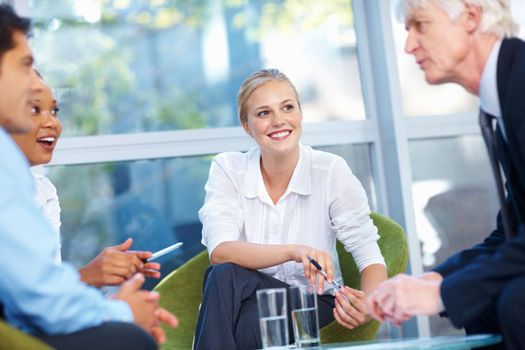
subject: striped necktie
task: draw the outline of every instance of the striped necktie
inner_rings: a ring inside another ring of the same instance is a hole
[[[499,199],[501,207],[501,212],[506,238],[509,239],[513,237],[514,233],[510,217],[508,205],[505,199],[505,195],[499,161],[497,153],[498,145],[498,139],[495,134],[493,128],[493,123],[494,117],[486,113],[480,109],[479,118],[479,122],[483,138],[485,142],[488,152],[493,174],[496,184]]]

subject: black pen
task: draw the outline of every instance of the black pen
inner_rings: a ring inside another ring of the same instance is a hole
[[[308,259],[312,265],[314,265],[321,275],[323,275],[326,281],[327,280],[328,281],[326,272],[322,269],[321,265],[314,259],[309,256],[307,256]],[[341,290],[343,287],[338,283],[334,280],[332,280],[332,281],[328,283],[332,284],[337,290]]]

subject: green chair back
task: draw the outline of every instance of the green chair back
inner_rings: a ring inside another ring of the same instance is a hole
[[[202,298],[203,278],[205,269],[210,265],[207,251],[204,250],[164,278],[153,290],[161,292],[160,305],[175,314],[179,320],[179,326],[175,329],[165,328],[167,335],[167,341],[161,348],[165,350],[180,349],[191,349],[199,308]]]
[[[53,349],[46,344],[35,338],[11,326],[6,322],[0,318],[0,349],[19,350],[25,350],[29,349],[34,350],[50,350]]]
[[[378,230],[380,237],[378,243],[386,262],[388,277],[391,277],[397,274],[405,271],[408,257],[408,247],[404,230],[396,222],[385,216],[378,213],[372,212],[371,217]],[[335,321],[326,326],[321,329],[321,343],[333,343],[372,340],[374,339],[380,324],[374,320],[352,330],[348,330]],[[347,253],[341,243],[337,241],[337,249],[341,271],[343,276],[344,284],[356,289],[360,289],[360,275],[351,254]]]
[[[180,323],[177,329],[166,329],[167,335],[167,342],[161,348],[165,350],[191,349],[200,304],[202,299],[203,275],[209,264],[208,251],[203,251],[164,278],[153,290],[161,292],[160,304],[178,317]],[[386,262],[389,277],[404,271],[406,266],[408,255],[408,247],[403,229],[392,220],[378,213],[372,213],[371,217],[379,232],[380,237],[379,245]],[[321,343],[332,343],[337,342],[370,340],[374,338],[379,326],[378,321],[372,321],[353,330],[346,329],[335,321],[321,329]],[[356,289],[360,288],[360,275],[351,255],[345,251],[342,245],[338,241],[337,248],[341,270],[345,284]]]

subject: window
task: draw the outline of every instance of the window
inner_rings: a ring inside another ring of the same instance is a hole
[[[212,156],[196,156],[96,164],[88,165],[50,166],[48,175],[57,188],[62,209],[62,258],[79,267],[91,260],[105,247],[120,243],[129,237],[134,238],[133,249],[155,251],[179,241],[185,242],[183,247],[174,254],[162,258],[162,271],[165,275],[205,248],[201,244],[201,225],[197,214],[204,201],[204,186],[207,180]],[[363,184],[373,209],[376,201],[373,186],[368,144],[326,147],[321,149],[338,154],[347,160],[356,175]],[[147,287],[153,287],[157,281],[148,281]]]
[[[236,97],[239,86],[249,73],[263,67],[277,67],[287,74],[296,85],[301,96],[305,122],[365,119],[356,51],[356,40],[351,2],[342,0],[329,2],[280,0],[264,1],[148,1],[44,0],[31,2],[29,10],[36,23],[33,44],[39,69],[57,91],[61,102],[65,136],[109,134],[229,126],[237,126]]]
[[[490,167],[481,136],[464,136],[448,138],[415,140],[409,143],[413,177],[413,199],[417,233],[421,243],[422,261],[426,271],[430,270],[453,254],[481,242],[495,227],[499,203]],[[444,321],[435,316],[431,320],[432,335],[451,334],[457,332],[448,320]]]

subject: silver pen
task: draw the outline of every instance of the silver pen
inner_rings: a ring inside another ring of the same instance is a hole
[[[167,254],[177,249],[183,245],[182,241],[172,245],[165,248],[154,253],[153,253],[151,257],[147,259],[142,259],[142,262],[145,263],[150,262],[157,259],[162,256]]]
[[[321,275],[324,276],[325,280],[329,281],[328,280],[326,272],[323,270],[321,266],[316,260],[309,256],[307,256],[308,259],[312,265],[314,265]],[[343,287],[338,283],[334,280],[330,281],[332,282],[328,282],[332,285],[338,290],[341,290]]]

